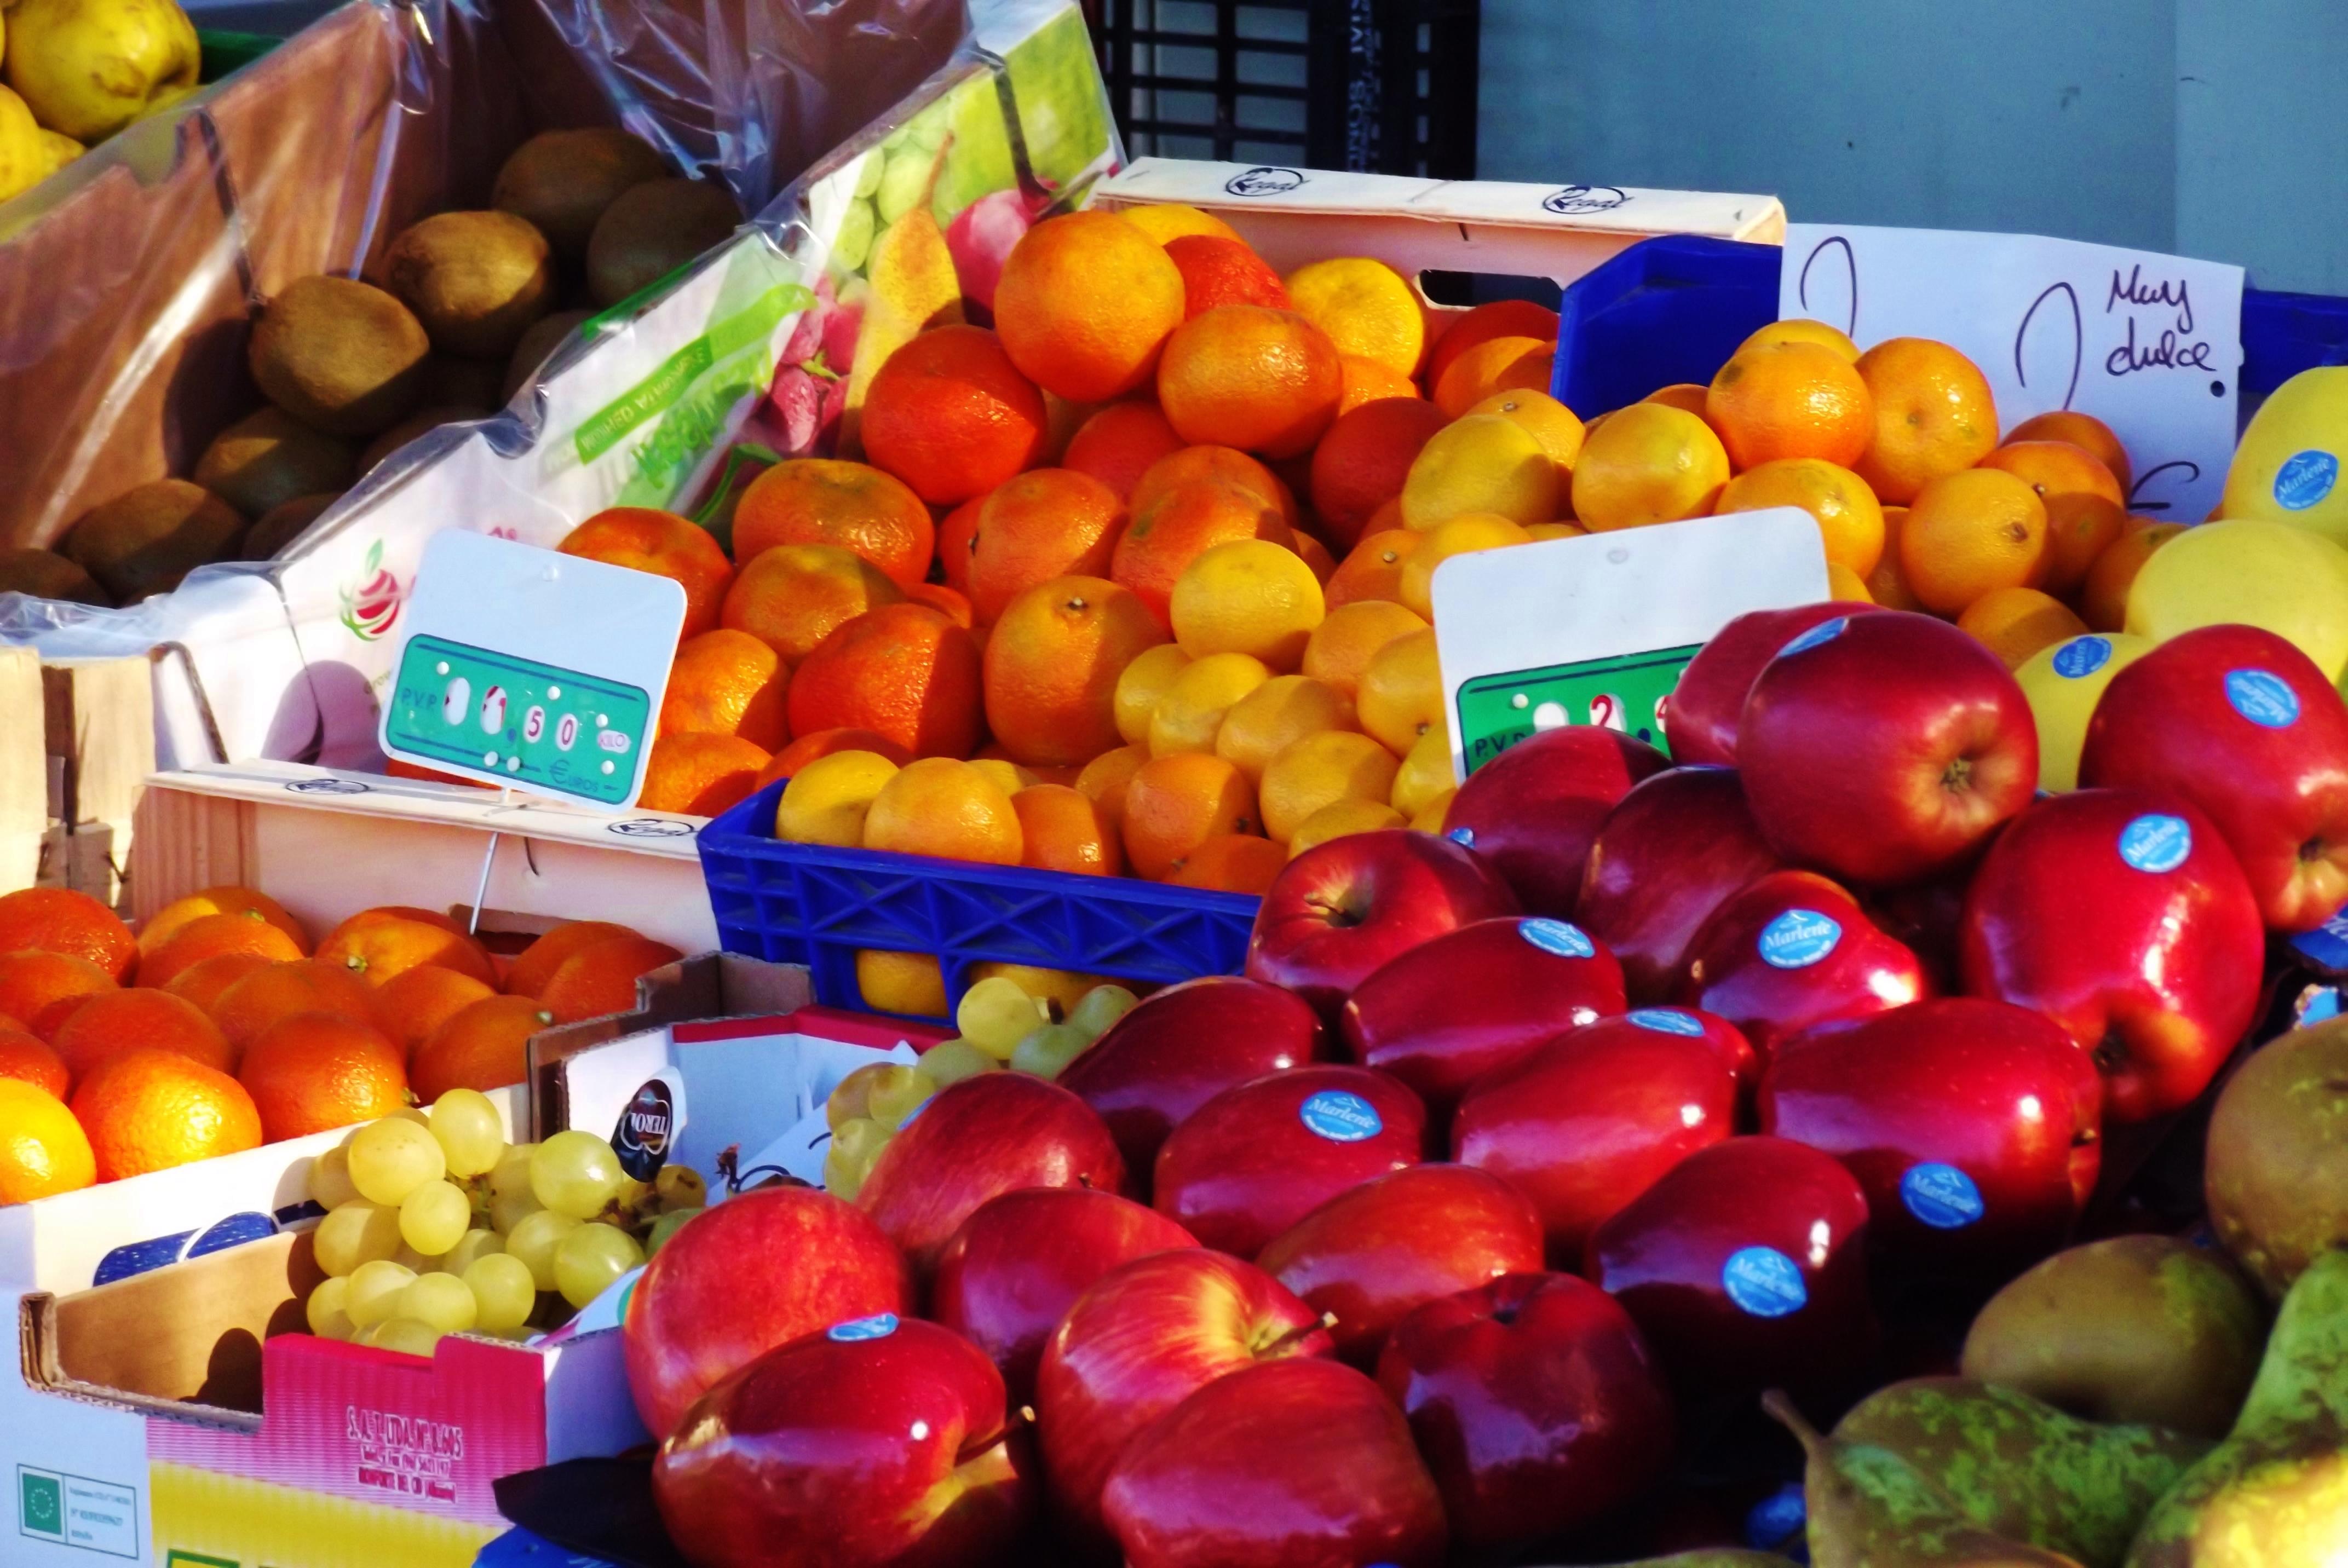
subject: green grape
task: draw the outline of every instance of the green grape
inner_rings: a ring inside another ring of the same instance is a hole
[[[576,1130],[558,1132],[541,1143],[530,1161],[531,1187],[541,1204],[547,1209],[581,1221],[595,1217],[619,1194],[627,1178],[611,1144],[592,1133]]]
[[[469,1230],[440,1261],[441,1268],[449,1274],[461,1276],[469,1266],[480,1257],[504,1252],[505,1244],[502,1236],[489,1229],[474,1228]]]
[[[401,1108],[386,1119],[405,1120],[429,1130],[429,1121],[427,1113],[419,1107],[409,1105]]]
[[[364,1264],[349,1276],[344,1307],[352,1322],[360,1328],[369,1328],[393,1316],[401,1292],[419,1276],[414,1271],[386,1259]]]
[[[1068,1024],[1097,1039],[1139,1003],[1139,998],[1121,985],[1106,984],[1095,987],[1085,994],[1068,1018]]]
[[[427,1255],[404,1243],[394,1255],[392,1260],[419,1275],[444,1270],[443,1259],[437,1255]]]
[[[656,1255],[685,1222],[704,1212],[701,1208],[683,1208],[669,1210],[655,1220],[648,1235],[645,1244],[645,1252],[647,1258]]]
[[[548,1209],[526,1216],[508,1236],[506,1255],[519,1259],[529,1269],[539,1290],[551,1291],[556,1288],[553,1272],[553,1255],[562,1238],[582,1223],[579,1219]]]
[[[1013,1070],[1053,1080],[1093,1043],[1093,1039],[1073,1024],[1046,1024],[1022,1040],[1013,1052],[1010,1062]]]
[[[505,1147],[503,1125],[493,1102],[484,1094],[471,1088],[448,1090],[436,1101],[429,1114],[430,1130],[444,1150],[449,1173],[461,1177],[487,1173],[496,1167]]]
[[[508,1254],[495,1253],[479,1257],[463,1272],[462,1282],[471,1292],[477,1304],[476,1330],[499,1334],[521,1327],[536,1307],[537,1285],[528,1266]]]
[[[464,1235],[470,1225],[472,1212],[470,1201],[463,1190],[448,1181],[439,1180],[419,1186],[403,1201],[398,1211],[401,1237],[418,1253],[434,1259],[449,1251]]]
[[[474,1295],[460,1278],[446,1272],[421,1276],[407,1286],[396,1301],[395,1317],[419,1321],[443,1333],[458,1333],[469,1329],[477,1319],[478,1308]]]
[[[856,1118],[836,1129],[826,1154],[823,1173],[825,1188],[844,1201],[853,1202],[873,1163],[892,1135],[870,1118]]]
[[[350,1337],[354,1327],[345,1309],[349,1282],[343,1277],[329,1277],[314,1288],[305,1305],[305,1316],[312,1334],[322,1337],[345,1339]]]
[[[545,1211],[532,1192],[525,1188],[518,1193],[495,1196],[490,1200],[489,1217],[493,1230],[502,1235],[510,1235],[515,1227],[528,1215]]]
[[[348,1162],[350,1176],[362,1196],[377,1204],[396,1205],[417,1189],[447,1174],[446,1156],[428,1129],[395,1114],[360,1128],[349,1145]]]
[[[350,1177],[347,1148],[338,1147],[318,1156],[314,1160],[307,1180],[307,1190],[310,1197],[330,1211],[360,1196]]]
[[[573,1308],[584,1307],[621,1276],[644,1262],[644,1251],[628,1233],[605,1224],[583,1224],[563,1236],[554,1254],[554,1272],[558,1289]]]
[[[375,1348],[421,1357],[432,1357],[438,1341],[444,1337],[442,1331],[426,1323],[409,1317],[395,1317],[386,1320],[371,1330],[366,1342]]]
[[[664,1164],[657,1173],[654,1185],[655,1194],[665,1209],[697,1209],[706,1204],[707,1198],[707,1183],[701,1173],[689,1167],[677,1164]]]
[[[613,1202],[623,1216],[641,1215],[654,1207],[652,1184],[625,1175]]]
[[[890,1065],[889,1077],[876,1081],[869,1096],[869,1117],[888,1132],[894,1132],[937,1091],[939,1086],[932,1077],[917,1066],[899,1063]]]
[[[367,1262],[390,1259],[400,1247],[399,1210],[359,1199],[339,1205],[322,1221],[312,1236],[314,1255],[321,1267],[331,1276],[347,1276]]]
[[[1045,1008],[1010,979],[997,975],[980,979],[964,993],[956,1010],[955,1023],[962,1038],[999,1061],[1007,1061],[1017,1043],[1049,1019]]]
[[[869,1096],[871,1090],[897,1063],[880,1061],[858,1067],[844,1077],[826,1100],[827,1124],[835,1131],[845,1122],[870,1116]]]
[[[502,1196],[529,1193],[530,1189],[530,1162],[538,1147],[534,1143],[509,1145],[501,1153],[489,1176],[489,1188],[494,1196]]]

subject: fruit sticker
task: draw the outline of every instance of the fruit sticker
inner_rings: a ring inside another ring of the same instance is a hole
[[[1473,848],[1475,844],[1475,835],[1472,827],[1463,825],[1449,830],[1445,835],[1448,840],[1464,847]]]
[[[1798,1266],[1785,1253],[1763,1245],[1738,1249],[1722,1266],[1723,1288],[1735,1307],[1753,1316],[1767,1318],[1782,1317],[1800,1309],[1807,1304],[1807,1288]]]
[[[2169,814],[2152,813],[2135,817],[2122,829],[2118,851],[2123,861],[2134,869],[2153,874],[2166,873],[2181,866],[2191,851],[2190,825],[2182,818]]]
[[[1645,1008],[1632,1010],[1625,1016],[1628,1022],[1645,1030],[1689,1038],[1700,1038],[1704,1032],[1703,1023],[1691,1014],[1679,1009],[1664,1008]]]
[[[866,1317],[841,1322],[826,1330],[826,1337],[834,1343],[853,1343],[880,1339],[893,1334],[901,1324],[896,1314],[884,1312]]]
[[[1810,967],[1830,956],[1839,940],[1842,928],[1837,921],[1819,912],[1803,908],[1788,909],[1771,920],[1759,934],[1757,954],[1771,967],[1781,969],[1794,969]]]
[[[2276,503],[2289,511],[2305,510],[2322,501],[2333,490],[2339,473],[2339,460],[2333,453],[2320,449],[2301,450],[2284,461],[2277,472],[2271,490]]]
[[[1525,941],[1541,950],[1558,956],[1575,958],[1587,958],[1594,956],[1595,948],[1591,939],[1577,927],[1566,921],[1549,917],[1531,917],[1519,921],[1519,933]]]
[[[1331,1142],[1357,1143],[1377,1135],[1383,1129],[1383,1122],[1375,1107],[1362,1096],[1344,1091],[1324,1090],[1309,1096],[1300,1107],[1300,1119],[1310,1132]]]
[[[2229,671],[2223,682],[2229,703],[2246,720],[2268,729],[2287,729],[2300,718],[2301,704],[2297,694],[2281,678],[2265,670],[2253,668]]]
[[[1916,1218],[1933,1229],[1958,1230],[1981,1219],[1985,1207],[1977,1184],[1962,1170],[1942,1163],[1922,1163],[1910,1167],[1901,1176],[1899,1188],[1902,1204]]]
[[[2052,668],[2057,675],[2069,680],[2082,679],[2102,669],[2111,659],[2112,646],[2108,640],[2100,636],[2088,635],[2075,638],[2063,644],[2053,656]]]
[[[1787,643],[1779,651],[1777,657],[1787,657],[1818,647],[1841,634],[1849,625],[1849,617],[1838,617],[1807,629]]]

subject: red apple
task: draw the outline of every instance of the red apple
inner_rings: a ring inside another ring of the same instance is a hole
[[[2240,861],[2269,927],[2291,933],[2315,928],[2348,903],[2348,704],[2305,652],[2271,631],[2243,624],[2200,627],[2167,641],[2115,677],[2094,710],[2078,769],[2082,785],[2156,790],[2182,797],[2209,819]]]
[[[1493,867],[1458,845],[1424,834],[1396,832],[1353,835],[1317,845],[1287,863],[1264,896],[1251,938],[1245,969],[1248,976],[1296,991],[1325,1016],[1333,1018],[1355,986],[1395,955],[1471,921],[1520,912],[1516,897]]]
[[[1078,1543],[1100,1545],[1099,1494],[1117,1457],[1135,1433],[1200,1387],[1262,1359],[1329,1356],[1334,1348],[1317,1314],[1260,1268],[1223,1254],[1193,1248],[1156,1253],[1114,1269],[1083,1291],[1056,1327],[1045,1349],[1035,1382],[1038,1432],[1046,1481],[1056,1511]]]
[[[1453,1158],[1506,1179],[1530,1198],[1540,1217],[1550,1263],[1561,1268],[1580,1269],[1590,1233],[1694,1152],[1733,1136],[1739,1091],[1735,1077],[1707,1040],[1614,1018],[1560,1037],[1476,1084],[1460,1105],[1452,1128]]]
[[[1762,1130],[1834,1154],[1857,1177],[1869,1202],[1869,1251],[1879,1258],[1969,1284],[1993,1285],[2062,1246],[2096,1183],[2100,1164],[2101,1084],[2089,1056],[2056,1024],[2039,1013],[1997,1001],[1958,997],[1922,1001],[1854,1021],[1820,1026],[1781,1040],[1757,1101]]]
[[[1474,1547],[1498,1546],[1578,1529],[1637,1497],[1659,1478],[1673,1453],[1675,1419],[1670,1394],[1641,1334],[1619,1302],[1571,1274],[1519,1273],[1427,1303],[1404,1318],[1390,1336],[1376,1371],[1380,1385],[1403,1410],[1440,1491],[1455,1542]]]
[[[1168,1132],[1208,1100],[1239,1083],[1334,1055],[1329,1030],[1318,1013],[1292,991],[1239,976],[1214,976],[1175,984],[1143,999],[1063,1071],[1056,1081],[1092,1106],[1115,1137],[1130,1175],[1145,1179]]]
[[[941,1255],[930,1301],[930,1317],[978,1344],[1001,1371],[1014,1405],[1032,1399],[1036,1367],[1050,1334],[1082,1291],[1111,1268],[1152,1253],[1198,1245],[1186,1230],[1155,1211],[1113,1193],[1080,1188],[1028,1188],[1004,1194],[981,1205],[956,1230]]]
[[[856,1208],[810,1186],[778,1186],[754,1190],[712,1206],[655,1254],[634,1288],[623,1327],[624,1358],[631,1391],[645,1428],[664,1438],[695,1399],[719,1380],[776,1347],[841,1321],[885,1313],[911,1314],[914,1296],[904,1259],[882,1231]]]
[[[703,1394],[662,1446],[652,1471],[653,1496],[677,1549],[698,1568],[901,1568],[1006,1563],[1032,1509],[1034,1488],[1025,1452],[1008,1425],[1003,1384],[992,1363],[972,1344],[941,1327],[889,1316],[850,1321],[767,1352]]]
[[[1780,1137],[1737,1137],[1692,1154],[1593,1233],[1585,1273],[1621,1301],[1673,1378],[1694,1390],[1813,1385],[1843,1378],[1871,1352],[1877,1330],[1869,1299],[1864,1240],[1869,1208],[1856,1179],[1830,1155]]]
[[[1873,608],[1840,600],[1746,613],[1729,621],[1706,642],[1683,671],[1666,703],[1664,728],[1673,762],[1683,764],[1735,766],[1738,761],[1739,726],[1750,690],[1761,671],[1787,642],[1821,622],[1868,611]]]
[[[1340,1016],[1340,1030],[1355,1061],[1392,1074],[1417,1092],[1440,1123],[1470,1083],[1564,1031],[1624,1009],[1622,970],[1612,954],[1572,923],[1541,915],[1480,920],[1420,945],[1388,962],[1357,986]]]
[[[903,1251],[921,1279],[928,1279],[948,1238],[980,1205],[1004,1193],[1026,1187],[1087,1187],[1107,1193],[1122,1189],[1127,1169],[1105,1125],[1080,1099],[1056,1084],[1025,1073],[1003,1071],[980,1074],[948,1086],[924,1103],[884,1147],[857,1196],[857,1203]]]
[[[1544,1250],[1540,1219],[1524,1194],[1498,1176],[1463,1165],[1433,1163],[1414,1166],[1372,1180],[1327,1201],[1267,1245],[1257,1263],[1312,1307],[1335,1317],[1331,1328],[1341,1358],[1372,1368],[1393,1325],[1419,1305],[1510,1273],[1540,1269]]]
[[[1418,1163],[1427,1144],[1426,1112],[1414,1091],[1386,1074],[1358,1066],[1327,1065],[1302,1068],[1253,1081],[1217,1096],[1174,1130],[1160,1148],[1154,1173],[1154,1206],[1189,1229],[1205,1245],[1249,1258],[1321,1204],[1369,1179]]]
[[[1965,907],[1960,937],[1960,969],[1964,990],[2030,1008],[2052,1019],[2092,1055],[2105,1080],[2105,1122],[2112,1125],[2142,1122],[2180,1108],[2199,1095],[2257,1017],[2265,938],[2255,897],[2231,852],[2208,818],[2179,797],[2147,791],[2094,789],[2052,797],[2034,805],[2002,835],[1976,874]]]
[[[1663,1001],[1673,996],[1685,972],[1689,947],[1705,919],[1727,897],[1784,864],[1754,824],[1736,773],[1717,767],[1678,767],[1646,779],[1623,797],[1604,820],[1593,840],[1577,909],[1581,924],[1613,951],[1622,966],[1628,995],[1636,1002]]]
[[[1928,615],[1887,610],[1823,621],[1787,644],[1755,681],[1741,723],[1736,750],[1747,801],[1765,838],[1786,857],[1861,885],[1890,886],[1919,880],[1963,859],[2032,799],[2038,777],[2037,735],[2032,710],[2003,661],[1971,635]]]
[[[1592,839],[1608,813],[1635,784],[1670,766],[1665,754],[1643,742],[1600,725],[1571,725],[1534,733],[1478,768],[1458,789],[1445,815],[1444,835],[1473,849],[1500,873],[1528,912],[1561,918],[1573,917]]]
[[[1845,888],[1809,871],[1782,871],[1765,876],[1722,903],[1694,942],[1681,1000],[1725,1019],[1741,1030],[1765,1061],[1780,1036],[1813,1024],[1876,1012],[1920,999],[1930,989],[1917,955],[1877,928]]]
[[[1437,1568],[1447,1560],[1442,1502],[1401,1414],[1365,1374],[1332,1361],[1289,1360],[1234,1371],[1194,1393],[1135,1437],[1108,1479],[1102,1508],[1129,1568],[1312,1568],[1384,1563],[1392,1568]]]
[[[1920,882],[1869,890],[1860,897],[1861,906],[1879,927],[1915,953],[1923,965],[1931,990],[1957,989],[1957,946],[1963,903],[1979,860],[1977,856],[1962,865]]]

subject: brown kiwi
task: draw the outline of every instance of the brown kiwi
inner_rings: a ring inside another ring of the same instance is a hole
[[[660,155],[639,137],[615,127],[546,131],[525,141],[500,167],[490,205],[530,221],[543,234],[558,258],[573,269],[582,262],[595,222],[623,192],[639,184],[662,178],[669,172]]]
[[[359,456],[357,473],[363,477],[393,454],[440,425],[483,418],[487,411],[475,406],[442,405],[424,408],[375,439]]]
[[[314,431],[277,407],[265,407],[223,430],[200,457],[192,476],[195,483],[227,501],[250,518],[256,518],[285,501],[300,496],[347,487],[355,475],[352,442]]]
[[[517,346],[506,368],[501,389],[501,404],[508,403],[528,383],[576,329],[592,316],[589,311],[561,311],[541,318],[530,328]]]
[[[430,342],[415,316],[394,295],[362,282],[330,276],[312,276],[294,281],[270,302],[253,329],[247,354],[255,381],[273,404],[312,427],[333,435],[367,436],[385,429],[415,408]]]
[[[438,353],[477,359],[501,360],[510,355],[523,332],[552,305],[553,283],[546,239],[525,220],[504,211],[450,211],[426,218],[396,236],[383,259],[382,274],[388,288],[416,314]]]
[[[491,361],[452,358],[437,355],[427,364],[424,395],[418,407],[458,407],[487,412],[500,405],[499,391],[503,366]]]
[[[0,593],[19,592],[46,600],[109,607],[114,601],[83,567],[65,556],[50,549],[29,548],[0,548]]]
[[[587,250],[587,278],[593,299],[606,307],[619,302],[685,264],[727,238],[742,221],[739,207],[723,186],[709,180],[667,178],[633,186],[614,200],[596,224]]]
[[[279,505],[259,518],[246,534],[239,551],[241,559],[252,561],[268,561],[299,536],[340,497],[341,492],[327,492],[300,497]]]
[[[247,527],[244,518],[225,501],[188,480],[169,478],[139,486],[85,513],[64,538],[63,551],[120,602],[128,602],[174,588],[192,569],[226,556]]]

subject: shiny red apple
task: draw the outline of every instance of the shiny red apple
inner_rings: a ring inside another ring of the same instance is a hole
[[[1037,1364],[1051,1333],[1083,1290],[1114,1267],[1151,1253],[1199,1245],[1186,1230],[1153,1210],[1113,1193],[1080,1188],[1025,1188],[993,1198],[975,1210],[953,1235],[941,1253],[930,1297],[930,1317],[978,1344],[1001,1371],[1014,1405],[1031,1399]]]
[[[1670,765],[1663,753],[1646,743],[1599,725],[1571,725],[1536,733],[1476,770],[1458,789],[1445,815],[1445,835],[1475,850],[1501,874],[1527,912],[1561,918],[1573,917],[1592,838],[1608,812],[1639,782]]]
[[[1251,934],[1246,963],[1247,976],[1296,991],[1326,1017],[1333,1018],[1357,984],[1397,954],[1474,920],[1519,912],[1519,902],[1497,871],[1477,856],[1449,841],[1423,834],[1394,832],[1351,835],[1313,846],[1287,863],[1265,894]]]
[[[934,1324],[885,1316],[849,1321],[768,1351],[704,1393],[661,1447],[651,1473],[654,1499],[676,1548],[698,1568],[879,1568],[1007,1563],[1032,1510],[1035,1488],[1024,1443],[1008,1424],[1003,1383],[986,1357],[963,1338]]]
[[[2079,780],[2084,786],[2149,789],[2179,795],[2205,815],[2233,850],[2270,927],[2288,933],[2312,929],[2348,904],[2348,704],[2306,653],[2270,630],[2229,623],[2193,629],[2164,642],[2115,677],[2094,711],[2080,759]]]
[[[1580,922],[1614,952],[1623,969],[1627,992],[1635,1002],[1669,1001],[1684,975],[1689,947],[1704,921],[1727,897],[1785,864],[1755,826],[1736,772],[1718,767],[1684,765],[1653,776],[1633,788],[1608,815],[1592,842],[1577,910]]]
[[[1891,886],[1921,879],[1962,861],[2033,798],[2038,777],[2037,729],[2027,701],[2003,661],[1970,634],[1928,615],[1885,610],[1822,621],[1789,642],[1755,680],[1741,723],[1736,754],[1752,815],[1767,841],[1787,858],[1857,884]]]
[[[1442,1502],[1401,1414],[1365,1374],[1329,1361],[1292,1360],[1249,1368],[1210,1383],[1141,1431],[1120,1457],[1104,1491],[1103,1510],[1128,1568],[1313,1568],[1383,1563],[1394,1568],[1438,1568],[1447,1559]]]
[[[634,1288],[623,1327],[624,1357],[631,1393],[645,1426],[656,1438],[666,1436],[695,1400],[719,1380],[774,1348],[840,1321],[886,1313],[911,1315],[914,1296],[904,1258],[882,1231],[854,1207],[811,1186],[777,1186],[753,1190],[712,1206],[655,1254]]]
[[[1519,1273],[1428,1303],[1405,1317],[1389,1337],[1376,1370],[1380,1385],[1402,1409],[1441,1492],[1455,1543],[1471,1547],[1495,1547],[1575,1530],[1614,1511],[1652,1486],[1673,1458],[1674,1409],[1662,1374],[1632,1318],[1616,1300],[1581,1278],[1559,1273]]]
[[[1832,1020],[1863,1016],[1921,999],[1930,988],[1918,956],[1876,927],[1848,891],[1824,876],[1801,870],[1769,873],[1723,902],[1694,942],[1681,1001],[1725,1019],[1740,1030],[1766,1061],[1776,1040],[1791,1031]]]
[[[2179,797],[2145,791],[2093,789],[2052,797],[2035,804],[2001,835],[1974,876],[1960,932],[1960,969],[1966,992],[2019,1004],[2050,1017],[2092,1055],[2105,1080],[2105,1121],[2111,1125],[2141,1122],[2183,1107],[2203,1091],[2257,1016],[2265,938],[2256,899],[2231,851],[2207,817]]]
[[[1735,618],[1709,639],[1684,671],[1667,702],[1663,725],[1673,761],[1681,764],[1735,766],[1738,761],[1739,726],[1750,690],[1761,671],[1787,642],[1821,622],[1868,611],[1872,608],[1843,601],[1828,601],[1776,610],[1753,611]]]

